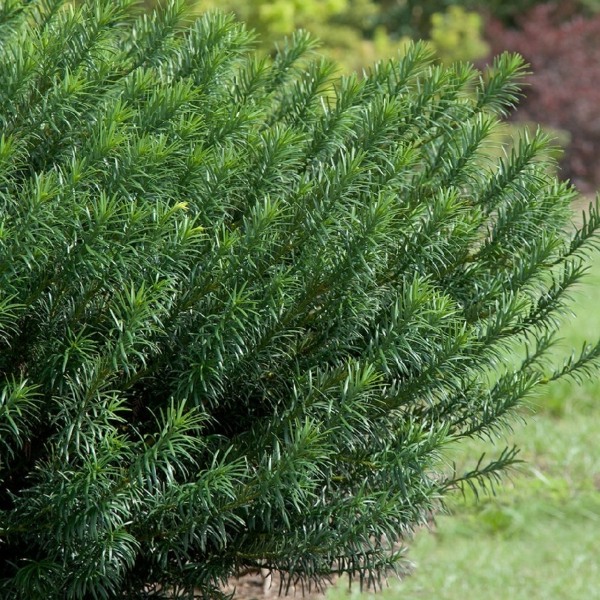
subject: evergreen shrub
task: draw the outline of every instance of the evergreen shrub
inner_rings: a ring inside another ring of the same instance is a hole
[[[283,581],[318,582],[332,573],[348,573],[363,582],[375,582],[391,567],[402,565],[401,541],[438,509],[445,492],[466,485],[489,487],[516,456],[512,449],[461,474],[443,462],[445,448],[461,439],[492,435],[503,429],[525,397],[550,379],[586,373],[600,353],[600,346],[586,347],[563,365],[553,365],[549,354],[568,292],[583,274],[582,257],[593,246],[600,216],[593,206],[580,229],[567,233],[573,189],[549,174],[545,135],[524,136],[507,157],[495,163],[485,155],[489,137],[516,100],[523,66],[518,56],[502,55],[482,74],[469,65],[436,66],[425,46],[415,44],[401,60],[377,64],[362,77],[335,78],[333,65],[312,55],[315,43],[300,31],[268,58],[252,52],[252,35],[226,15],[207,15],[186,27],[180,2],[150,16],[138,15],[124,1],[106,0],[75,5],[54,0],[27,3],[3,1],[0,12],[0,343],[0,597],[28,599],[218,597],[223,581],[244,569],[263,568],[283,573]]]

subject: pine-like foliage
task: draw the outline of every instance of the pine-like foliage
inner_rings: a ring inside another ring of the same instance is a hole
[[[248,31],[219,13],[184,26],[179,2],[152,16],[136,16],[124,1],[106,0],[72,4],[6,0],[0,9],[0,342],[0,597],[22,599],[215,597],[223,580],[242,569],[263,567],[283,573],[286,581],[312,582],[343,571],[371,582],[402,559],[394,544],[425,520],[448,489],[492,479],[515,458],[511,450],[463,475],[444,469],[440,453],[453,441],[497,432],[526,395],[549,379],[586,371],[600,353],[600,346],[588,348],[561,367],[552,367],[547,355],[567,292],[582,276],[581,259],[600,224],[596,207],[572,237],[565,233],[573,191],[548,174],[544,135],[527,136],[498,164],[488,163],[485,147],[501,116],[516,101],[522,65],[518,57],[502,55],[485,74],[465,65],[438,67],[423,46],[415,45],[402,60],[379,64],[362,77],[334,78],[332,65],[309,57],[314,44],[300,32],[270,58],[256,57]]]

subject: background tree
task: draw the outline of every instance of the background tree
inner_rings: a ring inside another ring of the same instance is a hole
[[[214,9],[232,12],[258,34],[262,51],[271,52],[276,44],[299,28],[305,29],[321,40],[319,51],[336,62],[345,72],[358,71],[378,60],[393,57],[403,52],[410,39],[428,40],[439,59],[446,62],[457,60],[474,60],[486,57],[490,50],[483,40],[483,20],[479,13],[465,8],[461,2],[397,3],[393,5],[372,0],[330,0],[325,2],[318,0],[299,1],[281,0],[196,0],[191,4],[196,15]],[[146,5],[153,6],[157,2],[149,1]]]
[[[272,52],[276,43],[281,43],[284,37],[290,35],[299,28],[306,30],[321,40],[319,51],[335,61],[346,72],[360,70],[378,59],[387,58],[396,54],[404,45],[404,40],[391,38],[384,26],[378,26],[379,6],[372,0],[296,0],[253,0],[240,2],[239,0],[195,0],[192,4],[195,13],[199,15],[208,10],[216,9],[233,13],[250,28],[259,34],[260,48],[266,53]]]
[[[566,234],[573,189],[550,176],[544,135],[523,136],[512,152],[496,164],[489,160],[485,144],[517,97],[522,60],[505,54],[482,74],[469,65],[437,66],[425,45],[412,46],[401,61],[380,62],[362,77],[332,78],[332,64],[310,56],[315,42],[298,32],[271,57],[254,54],[252,36],[229,17],[209,14],[187,27],[181,2],[150,16],[138,15],[125,2],[105,1],[74,6],[60,2],[3,2],[0,17],[0,277],[0,382],[0,593],[7,598],[216,597],[221,583],[241,569],[262,567],[281,572],[285,581],[318,582],[334,572],[375,583],[387,569],[402,566],[402,551],[394,545],[429,517],[447,491],[465,485],[488,487],[516,457],[513,449],[460,475],[440,460],[450,443],[500,431],[524,397],[551,379],[584,375],[600,354],[600,345],[588,347],[559,367],[548,356],[568,292],[583,274],[580,258],[594,243],[600,215],[593,206],[582,228]]]
[[[548,126],[565,132],[568,142],[565,154],[561,162],[562,176],[570,178],[584,191],[589,192],[597,188],[600,182],[600,90],[596,84],[600,75],[600,14],[585,16],[577,12],[575,7],[562,4],[541,4],[530,12],[519,16],[514,27],[508,28],[499,20],[491,20],[487,28],[487,35],[494,49],[505,48],[520,52],[531,65],[534,72],[528,82],[527,98],[523,102],[515,117],[521,121],[542,122]]]

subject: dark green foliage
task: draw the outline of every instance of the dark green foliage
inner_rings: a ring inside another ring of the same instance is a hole
[[[547,354],[567,293],[583,274],[579,258],[589,249],[600,223],[597,208],[571,239],[565,231],[573,190],[548,175],[544,135],[526,136],[499,165],[486,159],[486,141],[517,98],[521,60],[505,54],[483,75],[468,66],[438,67],[422,45],[413,46],[402,61],[378,64],[363,78],[332,79],[332,65],[308,58],[314,43],[300,32],[271,59],[254,56],[249,33],[226,16],[206,16],[183,30],[179,3],[152,17],[134,17],[125,3],[104,0],[77,8],[58,2],[3,2],[0,32],[0,263],[2,280],[0,306],[0,478],[0,595],[4,598],[216,597],[219,584],[239,570],[263,566],[308,583],[340,571],[371,582],[403,557],[390,545],[428,518],[445,492],[463,484],[492,482],[515,457],[511,450],[463,475],[446,471],[439,457],[448,443],[501,430],[521,400],[549,378],[584,372],[600,354],[600,348],[587,349],[554,373]]]

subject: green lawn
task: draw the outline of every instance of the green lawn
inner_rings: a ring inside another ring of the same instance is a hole
[[[504,440],[497,441],[500,448],[515,443],[522,449],[521,458],[526,461],[493,498],[483,497],[476,503],[473,498],[453,497],[449,503],[449,515],[438,517],[433,530],[419,532],[407,556],[414,564],[414,574],[401,582],[389,581],[390,587],[377,597],[383,600],[400,599],[463,600],[467,599],[587,600],[600,599],[600,377],[581,386],[562,381],[547,387],[524,413],[528,424],[515,423],[515,431]],[[594,340],[600,336],[600,258],[595,254],[590,275],[577,294],[572,308],[579,316],[564,326],[564,352],[580,350],[584,339]],[[341,586],[330,591],[328,597],[337,600],[348,596]],[[482,448],[470,443],[463,451],[474,458]],[[355,590],[350,596],[363,599],[370,597]]]

